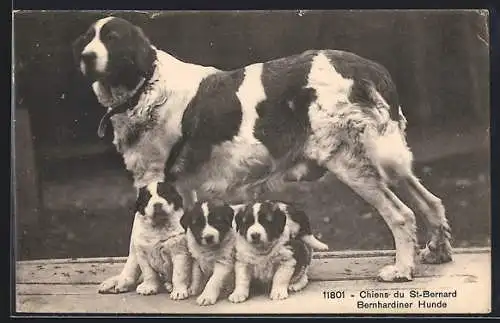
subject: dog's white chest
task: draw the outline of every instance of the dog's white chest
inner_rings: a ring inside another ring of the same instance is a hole
[[[251,269],[253,278],[263,282],[270,282],[273,278],[279,264],[279,260],[276,258],[264,257],[259,257],[262,259],[256,259],[256,262],[251,265]]]
[[[237,249],[237,260],[247,264],[251,274],[252,278],[265,283],[271,282],[280,264],[288,259],[292,258],[292,251],[287,248],[282,244],[276,245],[269,253],[262,255],[256,254],[248,244],[239,237],[238,236]]]
[[[234,237],[230,232],[217,249],[210,249],[200,246],[196,241],[191,231],[189,229],[186,236],[188,248],[193,258],[195,259],[204,275],[209,278],[213,273],[214,267],[216,262],[231,266],[234,264]]]

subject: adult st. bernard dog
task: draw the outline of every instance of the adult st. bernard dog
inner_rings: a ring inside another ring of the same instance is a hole
[[[184,62],[153,46],[140,28],[123,19],[108,17],[96,21],[74,44],[74,52],[80,70],[90,81],[97,99],[107,110],[99,127],[99,135],[103,135],[108,121],[112,124],[115,146],[123,156],[126,167],[132,174],[137,188],[165,178],[175,184],[188,204],[189,192],[195,190],[202,199],[214,197],[226,200],[245,199],[267,189],[278,189],[281,180],[311,180],[329,170],[378,211],[392,231],[396,250],[396,262],[381,269],[377,278],[383,281],[411,280],[416,247],[415,218],[413,211],[400,200],[390,187],[396,184],[407,189],[426,220],[431,236],[426,248],[421,251],[421,260],[439,264],[451,260],[450,229],[441,200],[426,189],[412,172],[412,155],[405,139],[406,120],[401,111],[395,86],[387,70],[379,64],[348,52],[333,50],[311,50],[295,55],[228,71]],[[115,280],[118,284],[137,274],[139,266],[131,253],[122,272]]]

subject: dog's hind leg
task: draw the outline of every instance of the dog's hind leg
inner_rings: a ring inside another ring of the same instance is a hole
[[[452,260],[452,249],[450,244],[451,234],[451,230],[445,214],[445,209],[440,199],[433,194],[423,186],[414,174],[410,174],[400,181],[401,185],[407,190],[410,196],[423,215],[430,235],[430,239],[427,243],[426,247],[420,252],[420,258],[422,262],[435,264],[448,262]]]
[[[414,260],[416,244],[416,223],[414,213],[389,189],[378,170],[368,159],[365,159],[360,156],[348,158],[343,158],[346,156],[337,156],[338,158],[333,159],[326,163],[327,168],[337,176],[339,180],[345,183],[356,193],[375,208],[383,218],[391,231],[395,242],[396,256],[395,264],[384,267],[378,274],[378,279],[382,281],[411,281],[415,263]]]

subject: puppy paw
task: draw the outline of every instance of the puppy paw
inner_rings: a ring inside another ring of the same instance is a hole
[[[387,265],[381,269],[377,277],[378,281],[389,282],[405,282],[413,280],[411,268],[399,268],[394,265]]]
[[[244,302],[248,297],[248,291],[240,291],[236,290],[231,294],[229,295],[228,300],[233,303],[237,303]]]
[[[144,281],[144,282],[138,285],[136,289],[136,292],[141,295],[153,295],[158,293],[159,291],[160,286],[157,282],[151,281]]]
[[[173,300],[180,300],[188,298],[189,296],[188,288],[185,286],[181,286],[183,287],[174,287],[171,292],[170,294],[170,298]]]
[[[171,291],[172,293],[173,287],[173,286],[171,282],[165,282],[164,285],[165,290],[170,293]]]
[[[133,278],[129,277],[125,277],[118,275],[109,278],[100,284],[99,289],[98,287],[98,292],[104,294],[110,294],[122,293],[130,291],[133,287],[136,282]]]
[[[424,249],[421,250],[419,254],[420,262],[428,264],[439,264],[446,263],[452,261],[452,249],[450,244],[448,240],[445,240],[437,246],[433,242],[429,242]]]
[[[199,295],[201,291],[199,286],[195,286],[191,285],[188,289],[188,292],[190,296],[194,296]]]
[[[201,306],[212,305],[216,303],[218,297],[217,293],[213,291],[209,291],[205,290],[197,299],[197,304]]]
[[[308,279],[307,275],[304,275],[300,280],[295,283],[289,285],[288,290],[288,291],[295,292],[299,291],[305,288],[305,287],[308,283]]]
[[[288,292],[287,288],[273,288],[271,291],[270,295],[270,299],[273,300],[280,300],[288,298]]]

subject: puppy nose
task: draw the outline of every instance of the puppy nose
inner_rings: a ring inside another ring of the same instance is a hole
[[[81,58],[83,62],[87,64],[91,63],[95,60],[97,56],[95,52],[84,52],[81,54]]]
[[[153,209],[155,214],[162,213],[164,213],[163,208],[161,203],[157,203],[153,205]]]
[[[250,236],[253,242],[254,241],[259,241],[260,239],[260,233],[252,233]]]
[[[204,236],[206,237],[204,238],[207,244],[210,244],[214,242],[214,236],[210,235],[206,235],[208,236]]]

